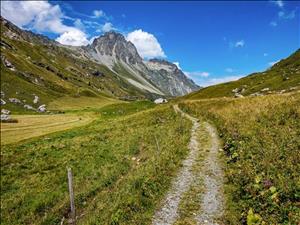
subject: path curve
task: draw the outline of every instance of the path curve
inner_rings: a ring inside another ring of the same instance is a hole
[[[202,196],[201,210],[195,218],[198,225],[219,225],[216,221],[223,213],[223,192],[222,194],[223,176],[222,169],[219,164],[217,153],[218,153],[219,145],[217,134],[214,128],[209,123],[204,123],[204,125],[211,138],[211,147],[209,152],[205,158],[205,160],[202,173],[200,174],[204,181],[204,192]],[[191,116],[181,110],[177,105],[173,105],[174,109],[177,113],[181,113],[183,116],[192,121],[193,125],[191,131],[191,137],[189,145],[189,154],[183,162],[183,165],[178,174],[172,183],[170,191],[167,194],[161,208],[154,215],[152,223],[154,225],[170,225],[177,221],[178,215],[178,207],[183,195],[188,191],[192,184],[198,176],[193,173],[192,169],[198,157],[200,150],[198,140],[198,129],[200,125],[197,118]]]

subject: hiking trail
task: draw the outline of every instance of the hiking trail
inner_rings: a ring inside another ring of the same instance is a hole
[[[198,119],[189,115],[181,110],[177,105],[173,105],[174,109],[177,113],[181,113],[185,117],[193,123],[191,131],[191,136],[189,146],[189,153],[186,159],[183,161],[182,166],[178,173],[174,179],[160,209],[155,212],[152,223],[154,225],[170,225],[175,223],[179,216],[178,208],[184,194],[189,191],[192,184],[200,177],[202,178],[203,191],[199,197],[201,198],[201,203],[199,212],[195,214],[195,219],[199,225],[218,225],[218,220],[223,214],[224,209],[223,188],[223,172],[218,158],[219,142],[217,132],[213,126],[206,122],[200,123]],[[196,163],[196,161],[202,150],[198,137],[202,133],[199,133],[199,127],[203,125],[210,139],[210,146],[209,151],[204,153],[204,160],[200,174],[195,174],[193,171],[193,167]]]

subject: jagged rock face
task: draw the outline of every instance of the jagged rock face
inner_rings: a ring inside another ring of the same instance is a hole
[[[142,60],[133,44],[125,39],[124,36],[118,33],[114,32],[108,32],[108,33],[95,39],[91,45],[86,48],[90,51],[94,51],[100,58],[102,57],[109,56],[113,58],[118,60],[122,60],[124,62],[132,65],[135,64],[142,63]]]
[[[113,69],[116,64],[120,63],[131,73],[135,75],[137,79],[136,81],[142,83],[142,85],[150,85],[154,84],[160,91],[166,95],[174,96],[178,96],[186,94],[199,89],[199,88],[192,80],[188,79],[185,75],[176,65],[164,60],[154,59],[144,62],[137,52],[137,50],[133,44],[125,39],[123,35],[115,32],[109,32],[94,40],[92,44],[84,48],[87,53],[96,60],[112,69]],[[152,84],[144,82],[144,78]],[[133,85],[137,85],[135,81]]]
[[[92,44],[82,48],[86,56],[93,59],[99,63],[104,64],[123,79],[127,81],[128,83],[145,92],[152,93],[160,95],[166,94],[159,89],[158,89],[155,83],[151,83],[147,76],[147,67],[143,63],[142,59],[139,55],[134,45],[130,42],[126,40],[124,36],[118,33],[111,31],[113,32],[108,32],[101,36],[95,39]]]
[[[158,81],[158,86],[166,92],[173,96],[179,96],[187,94],[193,91],[197,91],[200,87],[198,86],[181,71],[176,65],[165,60],[153,59],[146,62],[145,63],[149,69],[153,74],[159,82]]]

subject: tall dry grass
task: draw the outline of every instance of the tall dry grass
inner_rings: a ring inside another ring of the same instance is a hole
[[[232,99],[228,98],[185,102],[180,104],[181,108],[188,112],[206,120],[211,120],[217,127],[224,142],[224,152],[227,158],[226,171],[226,191],[228,199],[228,211],[226,215],[227,224],[297,224],[300,220],[300,181],[299,177],[300,165],[300,93],[287,95],[274,95],[258,97],[238,99]]]

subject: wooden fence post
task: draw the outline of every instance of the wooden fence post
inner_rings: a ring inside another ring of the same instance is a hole
[[[74,194],[73,187],[72,172],[71,168],[68,168],[68,184],[70,199],[71,215],[71,223],[74,225],[76,224],[76,216],[75,211]]]
[[[156,134],[154,135],[155,137],[156,145],[157,149],[157,153],[158,155],[160,153],[160,149],[158,141]]]

